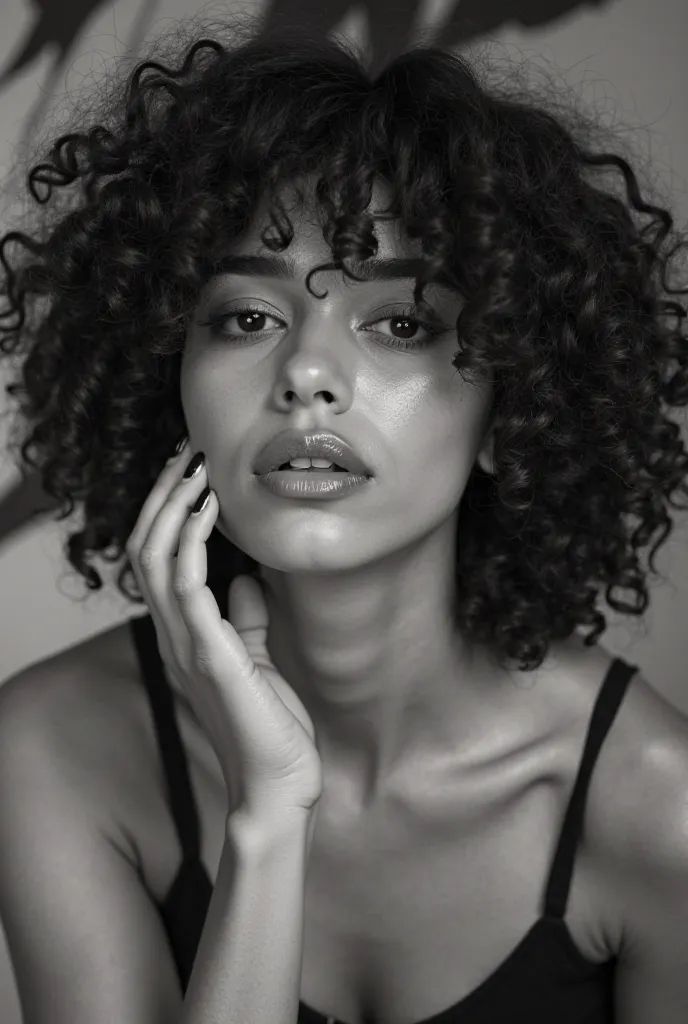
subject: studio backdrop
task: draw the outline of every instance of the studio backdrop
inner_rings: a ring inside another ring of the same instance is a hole
[[[684,230],[688,217],[688,74],[685,56],[688,22],[687,0],[315,0],[269,0],[244,3],[228,0],[203,3],[187,0],[0,0],[0,156],[2,232],[10,231],[21,212],[26,160],[35,154],[36,140],[56,136],[81,96],[119,60],[134,65],[146,53],[146,43],[178,21],[199,15],[208,35],[226,13],[251,9],[264,32],[302,25],[311,33],[345,36],[360,44],[373,71],[414,41],[433,42],[488,60],[500,82],[513,73],[541,88],[548,80],[612,127],[623,126],[623,138],[635,155],[634,166],[675,215],[677,230]],[[136,611],[112,585],[83,599],[83,586],[63,557],[65,538],[81,524],[77,514],[58,523],[54,504],[35,477],[20,474],[5,448],[12,406],[2,387],[0,398],[0,587],[0,683],[23,668],[118,624]],[[620,616],[604,604],[609,627],[599,643],[637,666],[666,698],[688,714],[688,544],[686,513],[673,513],[674,531],[656,559],[659,580],[649,580],[651,603],[641,619]],[[0,930],[0,1022],[21,1024],[13,976]],[[677,421],[688,444],[686,419]],[[111,567],[106,566],[102,578],[112,579]]]

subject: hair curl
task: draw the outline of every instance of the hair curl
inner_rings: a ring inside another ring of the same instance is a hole
[[[1,318],[19,317],[0,342],[2,353],[24,356],[18,379],[6,393],[23,392],[21,458],[41,474],[44,490],[63,504],[62,520],[83,502],[83,529],[67,537],[65,556],[93,591],[103,585],[88,556],[119,561],[147,493],[185,428],[178,378],[186,331],[200,291],[227,242],[246,229],[261,195],[268,194],[273,234],[263,233],[263,244],[279,252],[292,241],[292,224],[277,195],[281,186],[312,174],[334,267],[375,253],[374,221],[365,213],[375,177],[392,186],[391,215],[399,218],[410,238],[421,238],[427,267],[416,281],[414,300],[421,304],[424,284],[442,278],[467,299],[456,322],[457,348],[452,364],[464,378],[492,379],[495,478],[474,466],[459,510],[455,616],[464,636],[491,649],[500,664],[517,659],[522,669],[540,667],[552,640],[566,638],[580,625],[594,627],[584,641],[591,646],[607,626],[595,603],[599,590],[615,610],[641,616],[649,601],[639,554],[658,532],[648,565],[673,528],[667,510],[675,491],[687,494],[688,455],[668,408],[688,405],[688,350],[679,328],[687,310],[660,295],[687,293],[666,284],[666,263],[686,242],[666,246],[675,222],[667,210],[645,200],[628,160],[591,145],[601,126],[568,106],[516,92],[513,74],[504,86],[481,84],[477,65],[431,44],[407,49],[374,78],[350,43],[299,38],[282,29],[278,38],[243,35],[235,19],[224,43],[204,37],[178,50],[183,33],[173,34],[173,67],[148,59],[100,99],[99,123],[60,136],[28,175],[34,233],[11,231],[0,239],[8,309]],[[224,613],[230,578],[257,565],[214,530],[208,542],[209,583]],[[116,585],[132,601],[143,604],[130,564],[126,556]],[[625,198],[597,180],[606,167],[621,171]],[[6,249],[12,241],[28,251],[11,268]],[[635,606],[613,596],[617,587],[635,592]],[[54,191],[75,184],[69,209]],[[650,218],[642,229],[633,220],[634,211]]]

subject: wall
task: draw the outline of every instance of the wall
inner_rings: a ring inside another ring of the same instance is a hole
[[[573,0],[528,0],[506,5],[498,0],[483,0],[478,4],[448,0],[370,0],[366,3],[279,0],[251,5],[267,22],[305,18],[324,33],[340,31],[364,42],[382,60],[387,46],[392,52],[426,25],[441,41],[460,48],[486,43],[500,60],[525,58],[558,73],[562,89],[571,89],[602,112],[604,121],[626,125],[642,158],[650,157],[657,181],[681,223],[686,224],[688,161],[688,87],[685,58],[688,18],[685,0],[623,0],[583,3]],[[174,19],[201,9],[193,0],[69,0],[43,0],[39,8],[21,0],[1,0],[3,30],[0,36],[0,173],[5,176],[30,139],[69,104],[72,93],[100,74],[113,56],[145,54],[145,41]],[[22,668],[120,622],[132,613],[124,598],[108,590],[77,603],[81,591],[62,559],[61,544],[74,523],[55,523],[48,514],[26,523],[28,512],[38,507],[36,495],[15,493],[19,475],[2,451],[5,424],[0,420],[0,518],[0,606],[3,615],[0,646],[0,682]],[[678,528],[656,561],[667,582],[653,590],[651,607],[642,622],[610,614],[611,627],[601,641],[607,649],[639,665],[655,687],[688,714],[688,635],[688,555],[685,540],[685,516],[675,515]],[[0,1019],[6,1024],[19,1024],[20,1016],[12,974],[0,932]],[[8,229],[16,193],[16,182],[5,179],[3,231]],[[238,5],[217,3],[204,9],[217,17]],[[0,408],[7,409],[3,393]]]

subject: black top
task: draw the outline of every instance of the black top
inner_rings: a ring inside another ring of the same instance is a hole
[[[479,986],[453,1006],[416,1024],[554,1024],[614,1024],[614,957],[600,965],[587,960],[574,943],[564,918],[589,781],[600,749],[636,668],[617,657],[610,665],[597,698],[548,881],[543,914],[501,964]],[[165,775],[169,805],[184,856],[176,877],[159,909],[181,981],[182,991],[186,990],[212,892],[212,884],[199,856],[200,844],[199,818],[177,722],[172,691],[164,673],[152,618],[148,615],[130,620],[144,683],[149,697]],[[345,1024],[313,1010],[300,1001],[298,1024]]]

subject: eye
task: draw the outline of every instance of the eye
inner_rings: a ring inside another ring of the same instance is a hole
[[[451,328],[437,320],[423,320],[414,315],[417,311],[414,305],[371,321],[360,329],[384,338],[386,343],[393,347],[404,349],[425,347],[440,335],[445,334]],[[206,321],[200,322],[199,326],[207,326],[214,337],[237,341],[258,336],[275,329],[263,326],[265,320],[272,320],[283,327],[288,326],[277,317],[250,305],[242,305],[233,307],[220,314],[212,316]],[[405,337],[399,337],[371,329],[374,324],[390,323],[392,331],[411,332]],[[239,331],[229,331],[223,328],[227,322],[234,319],[238,321]],[[420,327],[429,337],[421,339],[414,338]]]
[[[390,323],[392,331],[411,332],[405,337],[397,337],[391,336],[393,347],[402,348],[422,348],[431,343],[437,337],[448,332],[449,327],[438,320],[424,320],[413,314],[418,311],[412,306],[405,309],[382,317],[371,323]],[[428,334],[430,338],[413,340],[412,336],[417,334],[419,326]],[[377,331],[384,337],[389,340],[390,336]],[[370,330],[369,326],[362,329]]]
[[[200,325],[210,327],[212,336],[233,339],[262,333],[267,329],[261,326],[261,321],[267,318],[282,323],[278,318],[251,306],[236,306],[221,314],[212,316],[206,321],[200,323]],[[244,335],[241,331],[237,332],[228,331],[220,329],[227,321],[242,318],[245,323],[239,324],[240,328],[248,330],[248,335]]]

